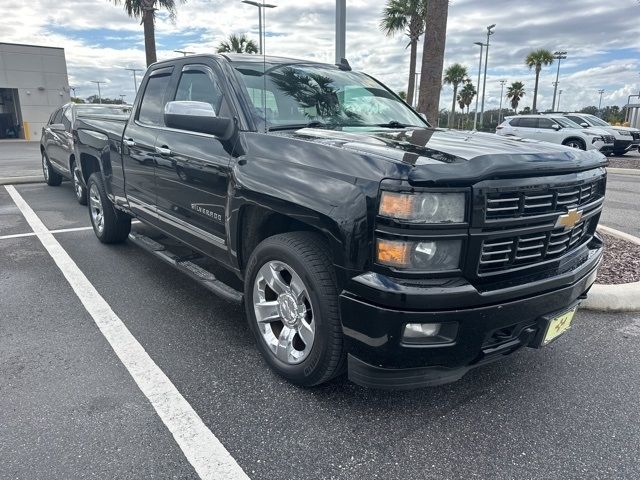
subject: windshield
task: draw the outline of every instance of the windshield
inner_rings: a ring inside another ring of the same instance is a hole
[[[587,120],[587,121],[593,125],[598,126],[608,127],[611,125],[596,116],[591,115],[587,115],[585,116]]]
[[[78,116],[95,115],[128,115],[131,111],[131,107],[126,105],[115,105],[111,106],[103,105],[98,106],[77,106],[76,111]]]
[[[234,63],[234,65],[253,105],[255,115],[271,129],[300,128],[305,126],[322,127],[374,127],[401,128],[405,126],[414,126],[427,127],[427,123],[380,83],[364,74],[336,69],[328,66],[290,65],[267,65],[265,82],[262,65]]]
[[[583,127],[571,120],[565,117],[553,117],[553,121],[565,128],[577,128],[582,129]]]

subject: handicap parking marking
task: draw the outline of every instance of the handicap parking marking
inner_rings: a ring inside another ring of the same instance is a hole
[[[142,392],[147,398],[201,479],[245,479],[249,478],[222,444],[206,425],[165,374],[156,364],[95,288],[46,226],[13,186],[9,185],[5,188],[35,234],[54,261],[99,329]]]

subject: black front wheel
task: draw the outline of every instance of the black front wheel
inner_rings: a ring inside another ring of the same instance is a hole
[[[272,236],[260,243],[253,252],[248,262],[245,280],[245,305],[249,326],[255,337],[259,350],[271,368],[292,383],[308,387],[326,382],[344,371],[345,357],[342,328],[339,313],[337,282],[333,265],[326,242],[318,234],[307,232],[294,232]]]
[[[124,213],[116,210],[107,196],[101,173],[93,173],[89,179],[88,186],[88,198],[90,217],[94,232],[98,239],[103,243],[119,243],[126,240],[131,228],[131,217]]]
[[[582,140],[578,139],[569,139],[564,142],[563,141],[563,145],[573,148],[577,149],[586,150],[586,145]]]

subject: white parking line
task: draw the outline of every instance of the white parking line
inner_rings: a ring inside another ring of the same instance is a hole
[[[221,443],[209,429],[164,373],[155,363],[71,258],[13,186],[9,185],[5,188],[42,244],[53,259],[96,324],[140,389],[148,399],[163,422],[172,434],[188,460],[199,476],[203,479],[245,479],[249,478]]]
[[[92,230],[91,226],[88,227],[77,227],[64,229],[50,230],[49,229],[49,233],[53,234],[73,232]],[[28,237],[38,235],[34,232],[29,232],[27,233],[14,234],[8,235],[0,236],[0,240],[16,238]]]

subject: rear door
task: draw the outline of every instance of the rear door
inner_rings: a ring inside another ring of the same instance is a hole
[[[227,214],[226,209],[227,189],[229,181],[231,155],[228,146],[213,136],[201,133],[164,128],[158,135],[156,142],[158,154],[156,171],[157,193],[157,212],[163,229],[202,251],[221,259],[225,259],[227,231],[225,223]],[[181,63],[179,71],[175,72],[171,100],[205,102],[211,105],[218,116],[230,118],[234,116],[226,94],[221,71],[217,64],[212,60],[206,63]]]
[[[552,143],[562,143],[562,139],[565,135],[552,127],[557,124],[553,119],[549,118],[542,117],[538,119],[537,139],[545,141]]]
[[[163,112],[173,67],[157,68],[151,71],[142,85],[143,94],[136,106],[135,114],[127,125],[123,137],[122,157],[125,175],[125,192],[131,209],[139,216],[143,217],[152,223],[156,223],[156,189],[155,178],[156,158],[155,141],[159,131],[164,127]]]
[[[44,133],[45,137],[44,142],[45,151],[50,162],[56,170],[61,170],[60,163],[60,157],[62,154],[62,150],[60,146],[61,140],[59,132],[51,128],[54,125],[62,124],[63,108],[61,107],[54,112],[50,118],[50,121],[46,128]]]
[[[538,118],[530,117],[521,117],[518,124],[517,131],[517,136],[530,139],[538,139],[537,132],[538,122]]]

